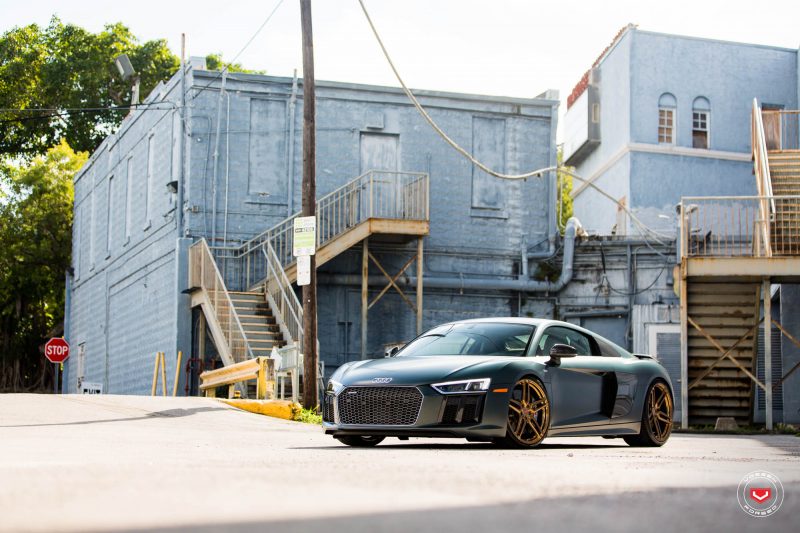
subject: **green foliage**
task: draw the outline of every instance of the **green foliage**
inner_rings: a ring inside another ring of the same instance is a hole
[[[45,153],[22,165],[5,164],[0,172],[0,273],[0,390],[40,389],[45,381],[47,367],[39,348],[49,336],[59,334],[63,319],[65,271],[70,265],[73,188],[73,177],[87,159],[87,153],[75,153],[64,140]]]
[[[295,421],[312,424],[321,425],[322,423],[322,417],[316,408],[310,409],[302,408],[295,417]]]
[[[563,236],[567,222],[573,215],[573,201],[571,194],[573,187],[573,178],[568,174],[559,171],[557,174],[558,196],[558,214],[559,228]],[[557,155],[557,163],[559,167],[563,167],[563,148],[559,145]],[[566,170],[574,172],[574,167],[564,167]]]
[[[141,78],[141,95],[147,95],[161,80],[167,80],[179,67],[179,59],[169,51],[165,40],[152,40],[140,44],[128,28],[120,23],[106,25],[103,31],[95,34],[72,24],[64,24],[55,16],[45,28],[35,24],[14,28],[0,36],[0,108],[32,110],[26,113],[0,111],[0,153],[26,158],[41,155],[63,139],[71,146],[80,151],[92,151],[123,119],[128,110],[109,110],[78,112],[62,111],[71,108],[106,108],[115,105],[129,105],[130,82],[121,79],[113,60],[125,52]],[[41,108],[57,111],[32,111]]]
[[[214,71],[221,71],[227,63],[223,59],[221,53],[214,53],[206,56],[206,69]],[[231,63],[228,67],[228,72],[237,72],[251,74],[265,74],[266,71],[245,69],[240,63]]]

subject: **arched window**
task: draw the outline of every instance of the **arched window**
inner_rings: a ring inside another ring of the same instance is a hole
[[[694,99],[692,110],[692,140],[694,148],[709,149],[710,108],[710,101],[706,98],[701,96]]]
[[[675,114],[677,103],[675,96],[670,93],[664,93],[659,97],[658,108],[658,144],[675,144]]]

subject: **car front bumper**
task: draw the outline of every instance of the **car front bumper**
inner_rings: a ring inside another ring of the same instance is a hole
[[[428,385],[394,387],[396,388],[415,389],[421,394],[417,415],[413,422],[400,424],[382,423],[391,418],[393,413],[409,407],[391,399],[391,386],[381,387],[348,386],[335,394],[329,391],[325,395],[323,430],[332,436],[361,435],[404,437],[449,437],[485,440],[505,436],[509,393],[488,391],[478,394],[442,394]],[[374,393],[369,400],[360,400],[359,393],[367,391]],[[353,413],[353,405],[364,412],[363,416]],[[386,401],[381,398],[381,392],[386,392]],[[359,418],[370,419],[368,424]]]

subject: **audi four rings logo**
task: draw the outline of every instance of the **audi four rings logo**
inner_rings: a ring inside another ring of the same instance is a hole
[[[376,383],[382,384],[386,384],[391,382],[393,378],[389,377],[376,377],[378,378],[373,378],[373,382]]]

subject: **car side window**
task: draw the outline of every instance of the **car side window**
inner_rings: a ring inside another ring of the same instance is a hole
[[[602,339],[596,337],[594,339],[599,347],[600,351],[600,355],[607,357],[621,357],[619,351],[610,344]]]
[[[550,351],[555,344],[564,344],[575,347],[579,355],[592,355],[591,342],[589,338],[584,334],[573,329],[558,326],[554,326],[546,329],[537,346],[536,355],[549,355]]]

